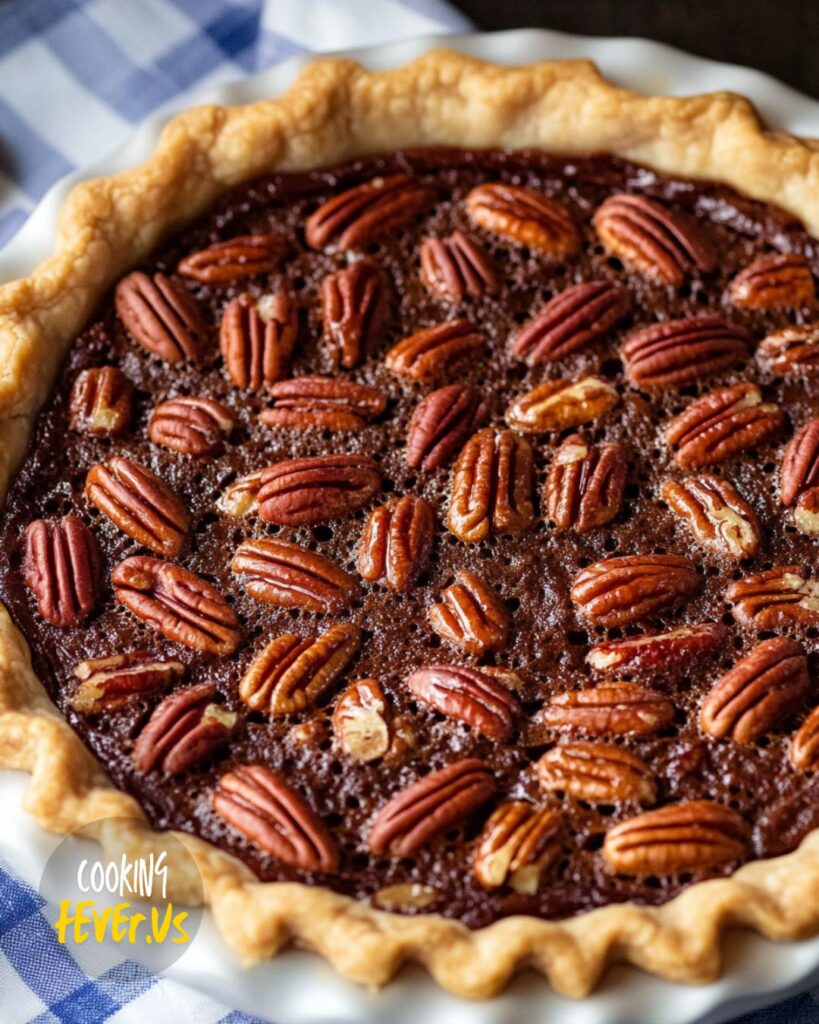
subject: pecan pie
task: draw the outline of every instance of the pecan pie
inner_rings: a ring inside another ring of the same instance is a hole
[[[790,138],[765,136],[741,99],[646,100],[612,88],[583,63],[505,70],[442,52],[397,73],[369,74],[346,62],[317,62],[284,100],[229,112],[197,110],[171,125],[154,160],[122,184],[135,201],[92,223],[97,243],[1,291],[0,482],[9,486],[0,532],[0,762],[35,771],[30,806],[44,825],[64,830],[101,816],[145,814],[131,839],[148,841],[149,827],[189,832],[208,898],[229,941],[248,959],[273,954],[292,936],[360,982],[385,983],[407,956],[425,961],[443,986],[471,996],[495,993],[519,965],[536,963],[563,993],[587,992],[614,951],[676,979],[712,976],[720,923],[745,920],[769,935],[799,937],[818,925],[819,408],[816,209],[810,185],[819,157]],[[88,184],[69,202],[66,223],[81,226],[113,185]],[[119,249],[139,207],[148,227],[125,255]],[[188,165],[198,153],[214,173],[190,184]],[[742,151],[724,165],[715,133]],[[679,926],[703,938],[680,949]]]

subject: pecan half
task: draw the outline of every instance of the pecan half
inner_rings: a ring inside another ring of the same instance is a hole
[[[435,530],[435,516],[431,505],[424,499],[409,494],[373,510],[364,527],[358,551],[357,568],[362,577],[369,582],[383,581],[393,591],[405,591],[411,587],[425,568],[432,550]]]
[[[75,515],[68,515],[58,520],[52,521],[42,519],[31,522],[26,529],[23,566],[25,582],[37,601],[39,612],[43,619],[52,625],[63,628],[78,626],[95,611],[101,583],[102,562],[96,539],[84,522]]]
[[[207,328],[197,305],[190,295],[160,273],[150,276],[138,270],[121,279],[115,290],[115,304],[117,315],[126,329],[138,343],[148,351],[173,364],[186,360],[197,361],[205,344]]]
[[[512,340],[511,347],[513,353],[531,365],[554,362],[573,352],[583,349],[602,337],[628,313],[632,298],[627,290],[610,282],[598,281],[572,285],[550,300],[520,331]]]
[[[367,504],[380,491],[381,481],[377,463],[367,456],[351,454],[347,455],[326,455],[285,460],[275,464],[262,471],[258,500],[259,515],[264,521],[287,526],[313,525],[348,515]]]
[[[716,267],[716,254],[709,240],[696,221],[645,197],[629,195],[613,195],[604,201],[595,214],[593,222],[599,238],[608,251],[649,279],[678,287],[696,271],[709,274]]]
[[[439,323],[423,329],[401,340],[388,351],[384,360],[387,368],[397,374],[421,381],[429,380],[450,370],[452,366],[483,348],[484,340],[482,333],[467,320],[460,318]]]
[[[351,369],[359,363],[366,347],[378,336],[386,318],[388,303],[384,276],[374,261],[363,259],[327,276],[322,283],[321,295],[325,338],[336,362],[346,369]]]
[[[278,269],[287,249],[287,243],[283,236],[274,234],[239,236],[219,242],[183,258],[178,265],[177,272],[181,275],[206,284],[221,284],[231,282],[237,279],[272,272]]]
[[[609,628],[631,624],[649,614],[693,595],[699,588],[701,582],[694,563],[686,557],[666,554],[622,556],[602,560],[582,569],[575,578],[570,593],[571,599],[580,612],[593,623]]]
[[[355,580],[334,562],[315,552],[277,537],[264,537],[243,541],[236,550],[231,563],[232,572],[246,576],[246,591],[256,600],[284,607],[292,607],[316,613],[337,612],[347,606],[356,590]]]
[[[507,741],[512,734],[519,711],[517,699],[490,669],[451,665],[434,665],[419,669],[410,675],[406,682],[408,689],[417,699],[450,718],[465,722],[479,733],[497,741]]]
[[[431,606],[428,610],[429,623],[436,634],[469,654],[482,655],[491,650],[502,650],[508,643],[511,622],[509,614],[499,595],[475,574],[467,570],[457,570],[454,582],[442,592],[440,603]]]
[[[88,501],[102,512],[121,530],[140,544],[158,553],[174,558],[179,554],[191,524],[184,504],[169,486],[153,472],[140,464],[121,457],[113,457],[108,462],[95,465],[88,472],[85,485],[85,495]]]
[[[357,651],[360,643],[360,629],[352,624],[336,624],[318,637],[303,638],[290,634],[278,636],[268,643],[254,659],[240,682],[239,693],[242,700],[252,709],[276,715],[287,714],[310,707],[326,692],[345,670]]]
[[[548,517],[561,529],[574,529],[580,534],[610,522],[617,514],[621,506],[627,474],[627,461],[621,445],[614,443],[597,445],[588,443],[580,434],[573,434],[564,440],[552,460],[546,484],[546,509]]]
[[[223,491],[216,503],[220,511],[232,517],[244,517],[258,512],[258,498],[261,486],[263,470],[259,470],[239,478]]]
[[[531,247],[558,260],[577,252],[580,242],[579,233],[569,214],[560,203],[530,188],[498,182],[490,182],[474,187],[466,197],[466,208],[472,222],[478,226],[523,246]]]
[[[454,470],[447,524],[452,533],[467,544],[484,540],[491,534],[518,533],[527,529],[534,523],[534,509],[532,500],[533,480],[533,454],[529,443],[509,430],[498,431],[487,429],[477,432],[466,444],[459,456]]]
[[[127,431],[131,419],[133,386],[120,369],[111,365],[83,370],[75,379],[70,398],[70,422],[72,430],[91,433],[96,436],[119,437]]]
[[[815,487],[801,493],[794,511],[794,522],[801,533],[813,535],[819,534],[819,487]]]
[[[479,394],[473,389],[464,385],[456,384],[443,387],[426,396],[415,408],[409,423],[406,455],[408,464],[413,468],[421,468],[426,471],[437,469],[449,463],[486,416],[486,408]]]
[[[804,579],[795,566],[776,568],[746,577],[733,583],[726,592],[726,598],[733,606],[733,613],[741,624],[761,630],[773,629],[797,624],[809,627],[819,625],[819,580]]]
[[[301,796],[277,773],[262,765],[243,765],[222,776],[211,798],[213,809],[225,822],[256,846],[279,861],[301,870],[334,873],[338,867],[339,856],[335,842],[321,820]]]
[[[808,421],[798,430],[785,449],[780,470],[780,500],[785,507],[791,507],[804,491],[819,486],[819,417]]]
[[[619,823],[608,830],[602,851],[610,867],[618,873],[630,875],[667,876],[686,871],[707,869],[743,861],[746,855],[747,829],[740,814],[728,807],[702,799],[668,806],[647,812]]]
[[[643,760],[619,746],[598,742],[573,742],[558,745],[543,755],[536,764],[538,782],[545,791],[565,792],[575,798],[595,803],[613,803],[635,800],[647,805],[656,802],[657,788],[653,773]]]
[[[210,399],[199,397],[180,397],[162,402],[154,409],[148,427],[148,436],[152,442],[176,451],[196,457],[217,454],[223,449],[225,439],[235,427],[234,415],[223,404]]]
[[[675,461],[684,469],[698,468],[717,464],[769,440],[784,427],[785,418],[781,409],[772,403],[764,403],[757,384],[743,383],[710,393],[696,400],[667,426],[665,435],[667,443],[673,448]]]
[[[423,777],[393,797],[377,814],[369,836],[369,847],[374,854],[408,858],[437,834],[460,822],[489,800],[495,791],[495,781],[488,766],[478,759],[464,759]]]
[[[279,291],[257,298],[245,293],[232,300],[224,312],[220,329],[220,347],[227,371],[234,384],[242,390],[259,391],[281,379],[287,372],[298,334],[298,313],[287,292]]]
[[[790,757],[794,767],[801,771],[815,771],[819,766],[819,707],[815,707],[808,715],[792,738],[790,746]]]
[[[679,386],[705,378],[735,365],[747,356],[747,334],[743,329],[729,324],[716,315],[703,315],[659,322],[630,335],[619,351],[626,364],[627,378],[633,387],[649,389]]]
[[[668,480],[662,485],[661,494],[673,512],[686,522],[698,542],[730,558],[739,559],[753,556],[759,548],[760,530],[756,514],[728,480],[708,473],[679,480]]]
[[[561,856],[564,822],[560,812],[523,801],[510,801],[500,805],[489,818],[478,841],[473,868],[475,876],[481,885],[489,889],[507,885],[520,894],[533,895],[537,892],[542,878]]]
[[[132,754],[132,759],[139,772],[146,773],[158,768],[165,772],[176,774],[187,772],[212,755],[227,742],[237,720],[236,713],[212,701],[216,689],[214,684],[206,682],[173,693],[158,705],[138,735]]]
[[[619,402],[619,394],[613,386],[601,378],[594,376],[589,376],[573,381],[559,380],[547,381],[515,400],[507,409],[506,420],[511,427],[528,433],[543,433],[571,428],[597,419]]]
[[[761,369],[770,374],[790,378],[802,375],[811,377],[819,372],[819,324],[807,324],[805,325],[790,325],[766,337],[757,347],[755,357]]]
[[[446,238],[427,238],[422,244],[420,252],[423,281],[430,290],[454,303],[459,303],[467,296],[478,298],[484,294],[495,295],[498,290],[498,283],[492,263],[480,245],[464,232],[456,231]]]
[[[280,381],[271,386],[270,393],[275,401],[274,407],[261,412],[260,420],[268,426],[297,429],[316,428],[342,432],[362,430],[368,423],[382,414],[386,406],[386,397],[375,387],[336,378],[313,376]]]
[[[730,284],[729,295],[731,302],[735,305],[751,309],[798,309],[812,304],[815,298],[814,282],[807,260],[800,254],[771,253],[760,256],[736,275]]]
[[[373,679],[362,679],[351,684],[341,695],[336,703],[333,714],[333,725],[335,737],[344,753],[356,760],[366,762],[382,757],[388,751],[390,744],[389,714],[384,694],[378,682]]]
[[[434,199],[433,190],[409,174],[397,174],[387,177],[378,177],[344,191],[323,203],[306,221],[305,233],[308,244],[313,248],[322,249],[328,246],[344,250],[364,249],[378,239],[411,223],[419,213],[431,205]]]
[[[682,665],[686,666],[703,657],[713,654],[723,646],[727,632],[726,627],[719,623],[703,623],[695,625],[679,627],[672,630],[605,642],[591,648],[586,657],[587,664],[595,671],[601,673],[619,673],[625,671],[630,674],[653,673]]]
[[[565,729],[571,731],[582,731],[593,736],[652,735],[672,723],[675,711],[666,697],[651,689],[625,682],[611,682],[588,688],[556,694],[530,721],[532,742],[539,738],[545,729]]]
[[[74,668],[74,674],[79,681],[77,688],[71,698],[71,708],[82,714],[96,714],[121,707],[132,697],[144,697],[167,688],[180,680],[185,675],[185,667],[180,661],[165,661],[158,658],[155,652],[135,651],[81,662]]]
[[[236,614],[221,594],[211,585],[181,566],[146,556],[134,556],[124,560],[114,569],[111,578],[116,599],[147,625],[172,640],[198,651],[223,656],[233,653],[240,643],[239,623]]]
[[[703,731],[717,738],[729,738],[739,744],[750,743],[769,730],[801,701],[810,685],[807,669],[807,660],[801,646],[793,640],[779,637],[762,642],[716,682],[703,703],[700,720]]]

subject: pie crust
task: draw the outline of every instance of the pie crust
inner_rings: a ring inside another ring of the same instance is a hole
[[[819,143],[765,130],[749,101],[727,92],[683,99],[646,97],[613,86],[587,61],[547,62],[523,68],[501,67],[439,49],[396,71],[369,72],[350,60],[326,59],[312,62],[285,96],[239,108],[199,107],[170,121],[151,159],[130,171],[81,184],[72,191],[61,212],[54,252],[30,277],[0,287],[0,500],[24,455],[35,416],[55,381],[62,359],[104,292],[169,233],[202,213],[226,188],[276,170],[308,170],[378,151],[434,145],[610,153],[675,175],[716,179],[757,200],[775,203],[797,216],[819,236]],[[321,954],[342,975],[360,984],[383,986],[408,960],[424,964],[441,986],[464,997],[483,998],[496,994],[523,966],[538,969],[564,995],[580,997],[591,990],[608,964],[625,961],[672,980],[703,983],[720,973],[720,936],[727,925],[745,925],[772,939],[802,939],[819,928],[819,833],[816,829],[788,856],[749,863],[730,877],[697,883],[663,906],[612,905],[560,922],[513,916],[476,931],[437,915],[392,915],[325,889],[290,883],[260,883],[246,865],[199,838],[177,834],[193,855],[202,878],[204,896],[227,943],[249,965],[293,943]],[[103,770],[51,703],[31,666],[26,643],[0,604],[0,766],[32,773],[24,807],[42,827],[60,834],[84,827],[108,849],[144,855],[157,840],[135,800],[113,787]],[[177,898],[191,898],[197,887],[171,864]]]

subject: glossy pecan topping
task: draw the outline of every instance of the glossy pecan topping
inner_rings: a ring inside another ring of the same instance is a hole
[[[491,182],[474,187],[466,197],[466,207],[473,224],[521,245],[535,249],[556,259],[561,259],[576,252],[580,241],[577,229],[569,214],[560,203],[530,188],[498,182]]]
[[[310,707],[326,692],[345,670],[357,651],[360,643],[360,630],[352,624],[336,624],[319,636],[302,638],[291,634],[285,634],[272,639],[255,658],[242,678],[239,689],[240,697],[251,709],[276,715],[287,714]]]
[[[208,758],[226,744],[237,721],[237,714],[212,701],[216,689],[214,684],[206,682],[173,693],[158,705],[136,739],[132,759],[138,770],[143,773],[158,769],[173,774],[181,774],[189,771]]]
[[[313,248],[322,249],[329,246],[343,250],[363,249],[378,239],[409,224],[434,201],[433,190],[408,174],[397,174],[389,177],[378,177],[353,187],[333,197],[321,205],[306,221],[305,232],[308,244]]]
[[[231,563],[232,572],[243,575],[247,592],[257,600],[283,607],[291,607],[318,613],[337,612],[347,606],[356,590],[355,580],[335,563],[323,555],[277,537],[264,537],[243,541],[236,550]]]
[[[186,535],[190,528],[190,521],[184,504],[169,486],[151,470],[127,458],[113,457],[105,463],[97,464],[86,474],[85,495],[88,501],[106,515],[116,526],[142,546],[169,557],[176,557],[181,551]]]
[[[298,316],[296,308],[287,293],[280,291],[257,298],[245,293],[232,300],[225,310],[220,327],[220,347],[228,374],[238,388],[250,391],[259,391],[275,383],[287,373],[298,334]]]
[[[547,730],[555,729],[584,732],[592,736],[651,735],[668,726],[673,721],[674,709],[666,697],[656,691],[634,684],[622,682],[612,682],[593,687],[557,694],[538,712],[530,724],[531,731],[530,740],[534,742]]]
[[[537,893],[542,878],[557,861],[562,851],[564,821],[559,811],[522,801],[510,801],[500,805],[489,818],[478,841],[473,868],[475,876],[480,884],[488,889],[507,885],[520,894],[531,895]]]
[[[513,353],[531,365],[554,362],[573,352],[583,349],[602,337],[628,313],[631,303],[630,293],[625,289],[610,282],[598,281],[572,285],[549,301],[520,331],[514,338],[511,346]]]
[[[179,397],[162,402],[154,409],[148,427],[148,436],[152,442],[182,453],[197,457],[216,454],[223,449],[225,439],[235,427],[235,420],[230,410],[217,401],[200,397]]]
[[[211,799],[214,811],[229,825],[256,846],[279,861],[302,870],[332,873],[337,870],[339,857],[335,842],[321,820],[301,796],[277,773],[262,765],[239,766],[221,777]]]
[[[432,550],[435,530],[435,516],[432,506],[424,499],[408,494],[372,511],[365,525],[358,550],[357,567],[362,577],[369,582],[383,582],[393,591],[406,591],[413,585],[425,568]]]
[[[755,357],[760,368],[770,374],[791,378],[801,376],[812,376],[819,373],[819,324],[808,324],[804,325],[790,325],[766,337],[757,347]]]
[[[478,353],[484,346],[484,338],[481,332],[466,319],[460,318],[432,325],[404,338],[391,348],[385,357],[385,366],[396,374],[423,381],[440,376],[450,370],[454,365],[467,357]]]
[[[733,583],[726,592],[726,598],[733,606],[733,612],[740,624],[762,630],[791,626],[795,624],[811,627],[819,625],[819,580],[804,579],[795,566],[777,568],[748,576]]]
[[[622,346],[620,352],[625,361],[628,380],[634,387],[650,389],[684,385],[708,377],[733,366],[747,356],[747,334],[743,329],[729,324],[713,314],[681,319],[662,321],[631,334]]]
[[[70,399],[70,421],[72,429],[79,432],[87,432],[97,436],[121,437],[127,430],[131,419],[133,386],[120,369],[111,366],[86,369],[79,373],[74,382]]]
[[[482,761],[475,759],[464,759],[423,777],[393,797],[377,814],[369,836],[369,847],[374,854],[395,857],[410,857],[437,834],[461,822],[492,797],[496,787],[490,769]]]
[[[573,742],[558,745],[542,756],[536,765],[538,781],[543,789],[550,792],[565,792],[575,798],[593,803],[614,803],[633,800],[646,804],[655,803],[657,794],[656,781],[650,768],[636,755],[618,746],[600,742]]]
[[[570,593],[571,599],[580,612],[593,623],[609,628],[633,623],[653,612],[689,597],[699,589],[701,581],[693,562],[685,556],[665,555],[620,556],[600,561],[582,569],[575,578]]]
[[[465,445],[458,459],[454,470],[447,524],[452,533],[467,544],[484,540],[491,534],[517,533],[527,529],[534,523],[534,510],[532,500],[533,478],[533,457],[530,444],[511,431],[486,429],[474,435]]]
[[[819,766],[819,707],[812,710],[808,715],[792,738],[790,746],[790,756],[794,767],[801,771],[815,771]]]
[[[519,711],[519,705],[513,693],[501,680],[491,668],[477,668],[454,665],[434,665],[419,669],[409,676],[406,682],[407,688],[417,699],[450,718],[465,722],[481,734],[502,742],[508,740],[512,734]]]
[[[678,287],[696,271],[709,274],[716,266],[716,254],[710,242],[696,221],[682,214],[674,212],[657,202],[642,196],[624,195],[613,195],[603,202],[594,216],[594,225],[599,237],[608,251],[649,279]]]
[[[486,416],[486,408],[479,394],[473,389],[464,385],[456,384],[443,387],[426,396],[415,408],[409,423],[406,455],[408,464],[413,468],[421,468],[426,471],[437,469],[448,464]]]
[[[738,744],[750,743],[769,730],[801,701],[810,685],[807,669],[807,660],[801,646],[793,640],[780,637],[759,644],[718,680],[706,698],[701,711],[701,724],[703,731],[717,738],[729,738]]]
[[[586,657],[587,664],[595,671],[601,673],[618,673],[627,672],[631,674],[652,673],[690,664],[719,650],[724,643],[727,633],[726,627],[720,623],[703,623],[695,625],[679,627],[665,632],[651,633],[625,639],[604,642],[591,648]]]
[[[784,506],[789,507],[793,505],[804,491],[819,487],[819,417],[808,421],[798,430],[785,449],[780,470],[780,500]]]
[[[246,277],[274,272],[278,269],[287,249],[287,242],[282,236],[273,234],[261,234],[236,237],[216,243],[182,259],[177,268],[179,274],[206,284],[222,284]]]
[[[815,297],[814,281],[807,260],[800,254],[771,253],[760,256],[736,275],[729,288],[730,301],[735,305],[751,309],[796,309],[813,304]]]
[[[121,707],[132,697],[144,697],[168,688],[183,678],[186,669],[180,661],[166,661],[158,658],[155,652],[135,651],[81,662],[74,668],[74,674],[78,680],[78,685],[71,699],[71,706],[78,712],[84,714],[96,714]]]
[[[474,573],[468,570],[458,570],[455,575],[455,581],[442,592],[440,603],[431,606],[427,613],[433,630],[441,637],[467,653],[481,656],[491,650],[501,650],[507,646],[511,622],[509,614],[499,595]]]
[[[388,303],[384,276],[372,260],[362,259],[328,276],[323,280],[321,292],[325,338],[336,362],[347,370],[359,364],[366,347],[377,337],[386,318]]]
[[[420,252],[423,280],[429,289],[451,302],[460,303],[466,296],[477,298],[485,294],[494,295],[498,290],[498,283],[492,263],[480,245],[464,232],[456,231],[446,238],[427,238],[422,244]]]
[[[703,474],[678,480],[668,480],[662,485],[661,494],[673,512],[686,522],[698,542],[730,558],[739,559],[753,556],[758,549],[760,538],[759,522],[753,510],[727,479],[708,474]]]
[[[281,381],[270,386],[270,393],[275,402],[273,407],[262,412],[259,419],[268,426],[296,429],[315,428],[344,432],[357,432],[383,413],[386,406],[386,397],[374,387],[337,378],[310,376]]]
[[[552,459],[546,485],[546,513],[559,529],[573,529],[581,534],[611,521],[618,514],[622,501],[627,473],[627,461],[621,445],[614,443],[597,445],[588,443],[580,434],[573,434],[564,440]]]
[[[384,694],[379,683],[373,679],[361,679],[351,684],[341,695],[336,703],[333,714],[333,728],[336,739],[344,753],[356,760],[366,762],[382,757],[387,753],[390,743],[389,712]]]
[[[198,307],[192,297],[159,272],[151,277],[139,270],[124,277],[116,287],[115,296],[116,312],[123,325],[136,341],[148,351],[173,364],[186,360],[197,361],[204,346],[208,331]]]
[[[705,800],[698,800],[667,806],[647,812],[619,823],[607,832],[603,849],[604,855],[611,868],[618,873],[630,875],[666,876],[682,872],[707,869],[744,861],[746,855],[747,829],[741,816],[731,808]]]
[[[101,582],[102,562],[96,539],[88,527],[76,515],[68,515],[60,519],[52,521],[40,519],[30,523],[26,529],[23,564],[25,581],[35,598],[41,617],[50,624],[61,628],[78,626],[93,613],[96,607]]]
[[[326,455],[285,460],[269,467],[262,472],[258,500],[259,515],[267,522],[288,526],[312,525],[348,515],[367,504],[380,491],[380,475],[377,463],[367,456],[352,455]]]
[[[183,567],[146,556],[134,556],[121,561],[113,571],[111,578],[116,599],[144,623],[170,639],[193,649],[214,655],[227,656],[235,651],[240,641],[239,623],[236,614],[221,594],[211,585]]]
[[[259,470],[241,477],[226,487],[217,501],[217,508],[227,515],[239,518],[258,513],[258,498],[261,486],[263,470]]]
[[[506,422],[515,429],[531,433],[543,433],[563,430],[596,420],[619,402],[618,391],[604,379],[594,376],[588,376],[574,381],[559,380],[547,381],[515,400],[506,411]]]
[[[772,403],[763,402],[761,392],[756,384],[743,383],[710,393],[696,400],[669,424],[665,434],[667,443],[674,449],[674,459],[682,468],[689,469],[715,465],[766,442],[782,429],[785,419],[782,410]]]

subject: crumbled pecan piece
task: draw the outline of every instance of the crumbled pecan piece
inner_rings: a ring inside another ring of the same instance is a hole
[[[53,521],[41,519],[31,522],[26,529],[23,565],[25,582],[37,601],[39,612],[43,619],[52,625],[63,628],[78,626],[93,613],[96,607],[101,582],[102,560],[95,537],[83,521],[74,515],[68,515]]]
[[[357,568],[362,577],[369,582],[383,581],[393,591],[405,591],[411,587],[425,568],[432,550],[435,530],[435,516],[431,505],[424,499],[409,494],[377,508],[369,515],[363,531],[358,551]]]
[[[184,676],[185,668],[181,662],[161,660],[154,652],[136,651],[81,662],[74,668],[74,674],[80,683],[71,698],[71,708],[82,714],[98,714],[105,710],[113,710],[125,704],[132,696],[141,697],[155,693],[177,682]]]
[[[719,623],[704,623],[690,626],[685,626],[663,632],[646,634],[621,640],[607,641],[592,647],[585,658],[587,663],[594,671],[602,673],[619,673],[625,671],[630,674],[651,673],[689,664],[694,660],[714,653],[723,645],[727,632],[726,627]]]
[[[204,346],[208,330],[197,305],[191,296],[159,272],[151,277],[139,270],[123,278],[116,287],[115,296],[116,312],[123,325],[136,341],[148,351],[173,364],[186,360],[197,361]]]
[[[233,415],[222,403],[202,397],[179,397],[162,402],[154,409],[148,427],[148,436],[152,442],[182,453],[197,457],[216,454],[223,449],[225,439],[236,425]]]
[[[367,456],[351,454],[314,456],[281,461],[262,471],[258,500],[259,515],[264,521],[287,526],[312,525],[348,515],[367,504],[380,491],[380,475],[377,463]]]
[[[258,298],[244,293],[231,301],[224,312],[220,329],[220,348],[228,374],[235,385],[242,390],[259,391],[277,382],[287,373],[298,335],[298,311],[287,292],[278,291]]]
[[[386,754],[390,746],[389,712],[382,688],[375,679],[362,679],[352,683],[337,700],[333,714],[333,727],[335,736],[344,753],[356,760],[366,762],[382,757]]]
[[[259,470],[239,478],[227,487],[222,493],[217,501],[217,508],[227,515],[234,517],[244,517],[258,512],[258,497],[261,486],[263,470]]]
[[[443,387],[429,394],[418,405],[411,416],[407,439],[407,462],[412,467],[430,471],[448,464],[486,416],[486,407],[475,389],[457,384]]]
[[[736,275],[730,284],[729,291],[730,300],[735,305],[751,309],[798,309],[812,304],[815,299],[815,286],[808,262],[801,254],[770,253],[760,256]]]
[[[385,357],[385,365],[394,373],[423,381],[440,376],[450,370],[451,366],[484,348],[484,335],[466,319],[460,318],[439,323],[418,331],[400,341],[389,350]]]
[[[819,534],[819,486],[809,489],[800,494],[794,512],[794,521],[797,528],[801,533],[812,535]]]
[[[97,436],[121,437],[127,430],[131,419],[133,386],[121,370],[111,365],[83,370],[75,379],[70,398],[70,421],[72,429],[79,432],[87,432]]]
[[[668,726],[673,720],[674,710],[667,698],[652,689],[626,682],[612,682],[593,687],[556,694],[530,721],[529,744],[535,744],[545,737],[544,730],[563,729],[584,732],[592,736],[651,735]]]
[[[790,757],[794,767],[801,771],[815,771],[819,766],[819,707],[815,707],[810,712],[792,738],[790,746]]]
[[[651,613],[690,596],[698,590],[701,582],[694,563],[686,557],[674,555],[631,555],[606,559],[582,569],[575,578],[570,592],[571,600],[583,615],[594,623],[608,628],[630,624]]]
[[[330,247],[343,250],[362,250],[378,239],[411,223],[419,213],[431,205],[434,199],[434,190],[408,174],[397,174],[387,177],[377,177],[339,193],[321,205],[306,221],[305,232],[308,244],[315,249]]]
[[[386,406],[386,397],[374,387],[336,378],[306,376],[274,383],[269,390],[275,402],[274,407],[261,411],[260,420],[268,426],[296,429],[317,428],[342,432],[358,432],[383,412]]]
[[[379,889],[372,897],[373,904],[381,909],[394,912],[408,913],[425,910],[432,906],[440,897],[440,893],[432,887],[416,883],[400,883]]]
[[[457,231],[445,238],[428,238],[422,243],[420,255],[423,280],[430,290],[454,303],[460,303],[466,295],[476,299],[484,294],[494,295],[498,290],[498,282],[491,261],[477,242],[463,232]]]
[[[507,646],[510,626],[510,616],[500,596],[475,574],[468,570],[457,570],[454,582],[442,592],[440,603],[432,605],[428,610],[428,617],[433,630],[444,639],[469,654],[482,655],[491,650],[501,650]]]
[[[536,764],[538,780],[542,788],[550,792],[565,792],[573,797],[593,803],[610,803],[633,800],[646,804],[654,804],[657,794],[656,780],[650,768],[636,755],[618,746],[600,742],[572,742],[557,745],[542,756]]]
[[[544,433],[563,430],[596,420],[619,402],[619,394],[613,386],[601,378],[594,376],[588,376],[574,381],[558,380],[548,381],[519,397],[510,405],[506,413],[506,422],[515,429],[532,433]]]
[[[519,707],[517,699],[493,669],[451,665],[433,665],[416,670],[406,681],[407,688],[416,698],[448,717],[465,722],[481,734],[498,741],[507,741],[514,729]]]
[[[228,283],[240,278],[273,272],[278,269],[287,249],[287,243],[283,236],[272,234],[260,234],[236,237],[215,243],[182,259],[177,268],[179,274],[206,284],[219,284]]]
[[[625,361],[628,380],[636,388],[656,389],[672,386],[676,387],[700,380],[730,368],[747,356],[747,333],[742,329],[727,323],[719,317],[709,314],[681,319],[663,321],[642,329],[630,335],[621,347],[620,352]]]
[[[576,252],[580,243],[579,233],[569,214],[560,203],[533,189],[499,182],[490,182],[474,187],[466,197],[466,209],[473,223],[484,229],[521,245],[535,249],[555,259],[561,259]]]
[[[819,580],[804,579],[795,566],[777,568],[748,576],[733,583],[726,592],[726,598],[733,606],[733,613],[741,624],[761,630],[774,629],[796,624],[810,627],[819,625]]]
[[[804,325],[790,325],[766,337],[757,347],[755,357],[759,366],[769,374],[792,378],[802,375],[810,377],[819,373],[819,324],[808,324]]]
[[[348,605],[356,590],[355,580],[335,563],[322,555],[277,537],[263,537],[242,542],[236,550],[231,563],[232,572],[246,576],[246,591],[257,600],[283,607],[292,607],[316,613],[337,612]]]
[[[488,820],[478,841],[473,868],[475,876],[481,885],[488,889],[507,885],[520,894],[533,895],[537,892],[542,878],[556,862],[561,854],[564,825],[563,817],[560,812],[550,808],[537,806],[524,801],[508,801],[497,808]]]
[[[336,362],[346,369],[351,369],[359,363],[367,345],[377,337],[386,318],[388,304],[386,287],[383,274],[372,260],[362,259],[326,277],[322,284],[321,294],[325,337]]]
[[[671,509],[686,522],[698,542],[734,559],[748,558],[756,554],[760,540],[760,529],[756,514],[728,480],[708,473],[679,480],[668,480],[662,485],[661,494]]]
[[[597,445],[588,443],[580,434],[573,434],[564,440],[552,460],[546,484],[546,510],[549,517],[559,529],[573,529],[581,534],[609,522],[618,514],[622,501],[627,473],[626,457],[621,445],[614,443]]]
[[[226,744],[237,721],[237,714],[212,701],[216,689],[214,684],[206,682],[173,693],[158,705],[138,735],[132,754],[132,759],[139,772],[146,773],[158,768],[172,774],[186,773]]]

